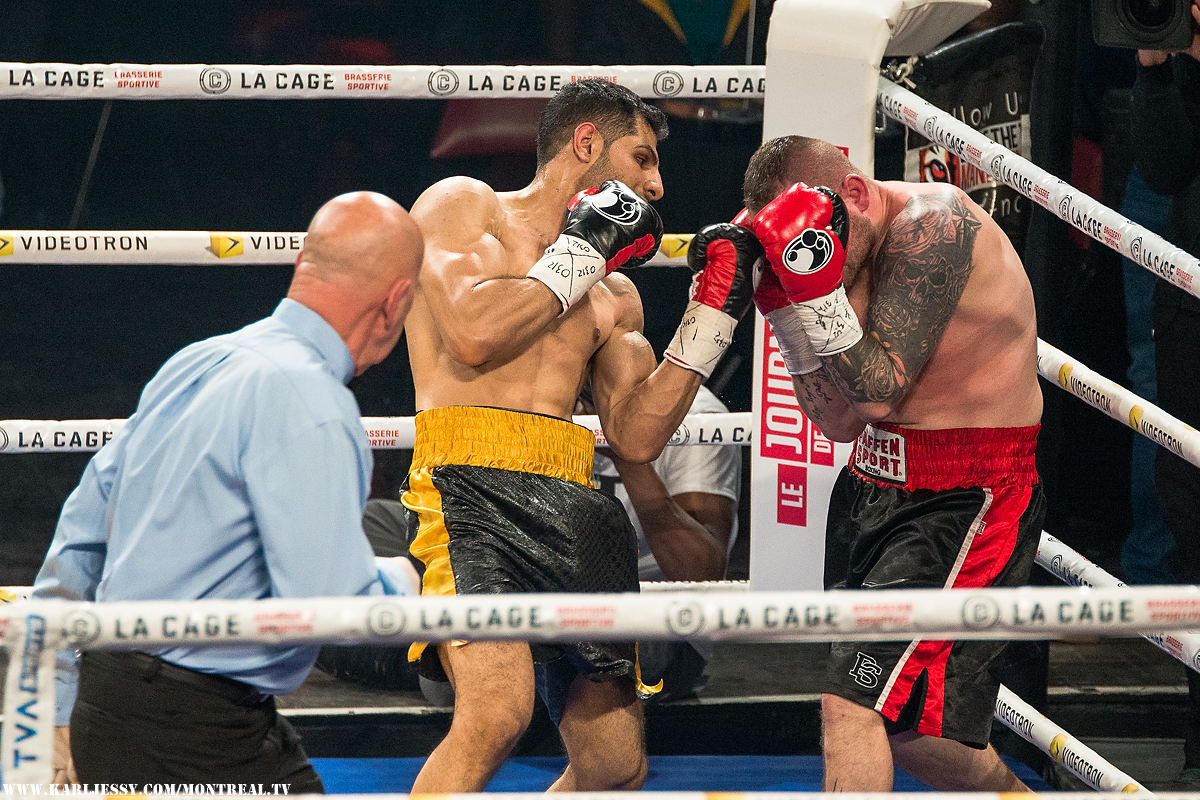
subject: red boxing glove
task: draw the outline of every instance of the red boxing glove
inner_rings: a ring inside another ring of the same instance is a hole
[[[758,237],[781,284],[792,302],[803,302],[829,294],[841,285],[849,225],[846,209],[840,197],[825,187],[811,188],[802,182],[790,187],[761,209],[752,222],[752,228]]]
[[[816,356],[831,356],[849,349],[862,338],[862,329],[842,287],[842,281],[849,227],[847,211],[840,197],[825,187],[811,188],[801,182],[790,187],[765,206],[753,220],[752,227],[763,245],[774,275],[800,320],[795,327],[805,332]],[[765,289],[761,301],[756,291],[755,301],[761,309],[780,302]],[[773,323],[780,343],[784,340],[783,326]]]

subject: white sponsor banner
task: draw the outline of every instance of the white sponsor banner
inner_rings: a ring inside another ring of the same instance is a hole
[[[833,443],[804,415],[794,394],[792,383],[769,325],[761,316],[757,318],[753,372],[755,418],[758,431],[752,442],[751,503],[751,524],[755,537],[750,553],[750,584],[754,590],[799,588],[816,589],[823,588],[823,560],[825,531],[830,492],[839,470],[848,460],[852,445]]]
[[[1037,361],[1038,371],[1045,380],[1054,383],[1110,417],[1124,424],[1196,466],[1200,466],[1200,432],[1137,395],[1087,367],[1063,352],[1039,339]]]
[[[11,454],[96,451],[106,444],[127,423],[126,419],[99,419],[95,420],[0,420],[0,454]],[[752,436],[752,415],[747,412],[687,415],[668,442],[668,446],[695,445],[723,446],[749,444]],[[370,446],[375,449],[412,449],[415,438],[415,417],[363,417],[362,421]],[[574,422],[592,431],[599,446],[608,446],[597,415],[581,415],[573,418]]]
[[[965,161],[1033,200],[1073,226],[1189,293],[1200,296],[1200,260],[1148,230],[1091,198],[1084,193],[989,138],[985,133],[977,131],[908,90],[880,77],[878,104],[884,113],[950,151]]]
[[[1095,790],[1114,793],[1147,792],[1144,786],[1114,766],[1097,753],[1025,702],[1002,684],[995,706],[995,717],[1016,733],[1042,750]]]
[[[1036,559],[1038,564],[1068,584],[1111,588],[1122,587],[1124,583],[1062,542],[1043,532],[1038,548]],[[1200,630],[1144,633],[1145,638],[1190,668],[1200,672]]]
[[[303,245],[306,232],[125,231],[100,231],[0,230],[0,264],[137,264],[234,266],[240,264],[293,264]],[[692,234],[665,234],[659,249],[644,267],[686,266],[686,253]]]
[[[115,64],[32,63],[0,62],[0,99],[350,99],[549,98],[569,83],[596,77],[622,84],[643,98],[763,98],[766,72],[762,66],[628,66],[377,65]]]
[[[88,420],[0,420],[0,454],[11,454],[57,452],[86,452],[98,450],[111,440],[128,420],[122,419],[98,419]]]

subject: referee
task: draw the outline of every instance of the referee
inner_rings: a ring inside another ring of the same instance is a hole
[[[372,469],[372,456],[348,381],[387,356],[401,335],[422,260],[423,238],[403,207],[379,194],[361,192],[338,196],[313,217],[287,296],[270,316],[235,332],[190,345],[168,360],[143,391],[136,412],[123,429],[93,457],[63,509],[52,544],[34,585],[34,597],[97,602],[411,594],[416,574],[405,559],[374,559],[361,525]],[[60,652],[57,680],[55,783],[120,783],[203,781],[290,784],[289,793],[324,792],[295,732],[276,711],[273,695],[291,692],[303,683],[319,647],[251,645],[229,649],[180,646],[138,652]]]

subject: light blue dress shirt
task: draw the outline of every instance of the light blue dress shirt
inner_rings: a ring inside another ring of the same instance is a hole
[[[47,557],[34,585],[34,598],[112,601],[344,596],[412,593],[406,576],[389,561],[376,562],[362,528],[362,513],[369,490],[373,461],[354,397],[345,385],[355,371],[351,355],[338,333],[313,310],[285,298],[271,316],[235,332],[193,344],[173,356],[143,390],[135,415],[91,461],[65,504]],[[250,645],[236,648],[179,647],[144,650],[177,665],[242,681],[269,695],[293,692],[309,673],[319,647]],[[77,689],[77,663],[74,653],[64,650],[59,659],[56,724],[67,725]]]

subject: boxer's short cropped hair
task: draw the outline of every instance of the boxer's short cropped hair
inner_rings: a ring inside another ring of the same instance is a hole
[[[665,114],[656,107],[648,104],[627,88],[603,79],[593,78],[567,84],[550,100],[541,116],[537,138],[537,166],[539,170],[555,157],[570,140],[577,126],[585,122],[594,124],[608,146],[617,139],[636,133],[639,116],[653,130],[660,142],[669,135]]]

